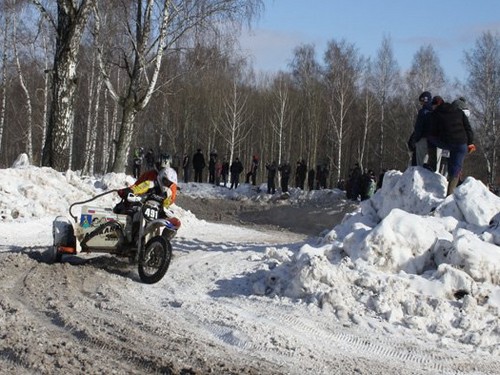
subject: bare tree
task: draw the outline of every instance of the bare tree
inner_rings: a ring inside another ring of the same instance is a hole
[[[444,72],[440,64],[439,58],[431,45],[421,46],[414,56],[411,67],[406,76],[406,81],[408,85],[410,97],[415,98],[423,91],[429,91],[439,93],[443,88],[446,82]]]
[[[50,106],[46,140],[43,149],[42,164],[60,170],[67,168],[69,159],[70,133],[73,127],[74,117],[74,102],[77,83],[77,61],[81,39],[93,6],[96,0],[57,0],[57,22],[40,0],[31,0],[46,17],[53,26],[56,32],[56,47],[52,71],[52,98]]]
[[[328,44],[324,59],[326,64],[325,71],[325,78],[327,89],[327,102],[329,125],[329,133],[332,145],[331,150],[332,166],[336,168],[336,181],[340,181],[343,150],[343,141],[348,129],[347,117],[357,96],[357,92],[358,80],[361,74],[362,62],[354,45],[348,43],[344,40],[340,42],[332,40]]]
[[[7,49],[8,44],[7,39],[8,31],[10,26],[10,22],[9,18],[5,16],[5,11],[3,18],[2,16],[3,24],[2,32],[3,38],[3,48],[2,57],[1,82],[0,80],[1,89],[0,96],[1,94],[0,103],[0,154],[2,150],[2,141],[6,118],[6,109],[7,87],[7,74],[8,54],[7,56],[8,47]]]
[[[278,154],[277,159],[278,166],[282,163],[283,153],[283,149],[285,146],[285,132],[287,128],[290,128],[290,122],[289,115],[290,107],[289,89],[290,83],[288,77],[283,73],[279,73],[274,82],[274,88],[273,92],[275,98],[273,104],[273,110],[274,114],[271,122],[273,131],[274,131],[277,141]]]
[[[319,150],[322,118],[321,113],[322,108],[320,81],[321,83],[320,70],[320,66],[315,57],[315,47],[312,45],[302,45],[294,49],[294,56],[290,65],[295,85],[302,99],[300,105],[297,116],[299,120],[298,126],[300,130],[305,132],[306,144],[306,150],[308,157],[308,164],[313,165],[316,163]]]
[[[375,96],[372,91],[373,86],[372,81],[373,77],[372,72],[372,63],[368,58],[364,63],[364,69],[362,73],[361,93],[362,103],[360,107],[362,115],[361,137],[359,139],[356,160],[363,166],[365,159],[368,135],[374,123],[374,118],[376,101]]]
[[[119,47],[120,53],[114,54],[115,48],[103,48],[106,41],[102,38],[98,38],[98,51],[100,58],[101,69],[104,75],[106,84],[111,96],[122,108],[121,126],[117,143],[116,156],[113,167],[113,171],[118,172],[124,171],[135,127],[135,121],[137,114],[147,106],[155,90],[162,62],[164,52],[175,45],[181,38],[187,37],[188,32],[197,29],[201,30],[218,25],[222,25],[221,21],[236,22],[250,19],[260,7],[261,0],[200,0],[196,1],[184,0],[165,0],[158,2],[151,0],[136,0],[132,5],[133,20],[128,19],[129,9],[122,7],[125,29],[123,35],[129,36],[128,42]],[[109,69],[111,65],[124,67],[128,81],[122,94],[113,85],[109,77]],[[102,19],[100,9],[96,7],[96,35],[99,35],[101,24],[109,19]],[[108,55],[104,56],[104,51],[110,51]],[[165,77],[167,81],[172,77]]]
[[[234,80],[230,94],[224,100],[224,111],[222,121],[218,130],[227,145],[229,152],[229,160],[232,161],[234,159],[236,151],[244,140],[249,135],[250,128],[248,125],[249,118],[247,101],[249,96],[238,87],[238,83]]]
[[[26,127],[26,131],[24,137],[26,141],[25,151],[30,161],[34,160],[33,159],[33,118],[32,101],[30,92],[27,86],[26,80],[22,69],[19,57],[18,45],[20,45],[17,32],[18,28],[18,22],[17,17],[14,17],[13,28],[12,27],[13,48],[15,63],[16,68],[19,82],[23,93],[25,97],[25,101],[26,121],[25,125]]]
[[[399,79],[399,69],[396,61],[394,57],[391,41],[389,37],[384,37],[380,49],[378,50],[377,57],[374,64],[373,77],[373,89],[379,102],[380,112],[377,156],[379,159],[379,170],[383,169],[385,153],[385,132],[388,127],[386,115],[388,100],[396,91],[395,89]]]
[[[469,74],[467,81],[467,86],[469,90],[470,101],[473,103],[473,118],[478,119],[476,135],[480,142],[481,149],[485,157],[487,164],[488,182],[491,184],[495,183],[498,164],[498,151],[500,136],[500,131],[498,121],[500,106],[500,38],[498,34],[493,34],[490,32],[485,32],[477,39],[474,47],[469,51],[465,52],[465,63],[468,68]]]
[[[98,120],[100,101],[100,96],[103,83],[102,76],[96,71],[95,64],[95,56],[92,56],[91,71],[89,89],[90,94],[88,100],[88,107],[87,126],[84,158],[84,165],[82,169],[83,173],[93,174],[95,170],[97,138],[99,129],[98,126]],[[103,132],[106,133],[107,129],[105,128]]]

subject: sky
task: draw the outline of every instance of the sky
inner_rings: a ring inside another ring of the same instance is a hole
[[[331,374],[335,360],[360,355],[359,373],[372,373],[361,366],[367,362],[379,371],[385,362],[398,369],[399,374],[462,373],[487,374],[500,372],[500,198],[490,192],[483,183],[470,176],[446,199],[446,178],[419,167],[411,167],[404,171],[387,171],[382,188],[371,198],[359,203],[359,209],[345,216],[342,222],[333,228],[326,228],[320,236],[307,238],[282,231],[267,231],[208,222],[176,205],[172,209],[183,224],[173,241],[174,257],[166,276],[158,284],[146,285],[122,275],[109,275],[110,283],[116,278],[125,288],[120,292],[137,303],[157,310],[158,318],[176,321],[206,340],[210,339],[256,358],[279,364],[288,373]],[[110,174],[99,177],[81,177],[75,172],[60,173],[48,168],[33,167],[20,159],[15,168],[0,170],[0,253],[9,252],[11,268],[17,256],[34,251],[48,251],[52,243],[51,224],[56,215],[66,215],[69,204],[133,182],[133,178],[124,174]],[[289,200],[282,200],[243,184],[232,190],[207,184],[180,183],[181,194],[202,199],[250,200],[266,204],[298,205],[308,199],[334,210],[339,199],[345,199],[345,193],[337,189],[306,192],[292,187]],[[99,205],[110,207],[119,199],[113,193],[99,199]],[[63,272],[72,272],[68,266]]]
[[[343,39],[356,46],[362,55],[374,59],[384,37],[391,38],[395,58],[403,72],[410,68],[414,55],[420,47],[430,45],[434,47],[447,77],[452,79],[456,78],[463,82],[468,78],[463,63],[465,50],[473,48],[477,39],[484,31],[500,32],[500,0],[479,0],[475,2],[464,0],[442,0],[434,2],[422,2],[403,0],[358,0],[354,1],[340,0],[264,0],[265,8],[261,17],[253,23],[252,30],[243,34],[240,41],[243,50],[252,60],[256,69],[268,72],[285,71],[293,55],[294,48],[303,44],[315,44],[318,62],[321,60],[328,41]]]

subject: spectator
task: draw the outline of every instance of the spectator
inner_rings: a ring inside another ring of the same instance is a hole
[[[242,164],[239,158],[235,158],[230,167],[231,181],[230,189],[235,188],[235,189],[238,187],[239,183],[239,177],[241,173],[242,173],[244,169]]]
[[[317,184],[317,188],[318,190],[327,188],[327,181],[329,173],[329,171],[326,165],[321,165],[320,163],[317,167],[316,178]]]
[[[147,170],[151,170],[155,168],[155,157],[154,152],[152,148],[150,148],[146,154],[145,156],[146,166],[149,169]]]
[[[204,156],[202,153],[201,149],[197,149],[197,152],[194,154],[193,159],[194,178],[194,182],[202,182],[202,178],[203,170],[204,169],[206,165]]]
[[[354,200],[358,200],[359,194],[360,196],[360,190],[361,178],[362,172],[359,163],[356,163],[354,167],[350,172],[350,173],[346,188],[346,197],[349,199]]]
[[[276,190],[275,182],[275,178],[277,169],[276,162],[274,161],[270,164],[266,164],[267,174],[267,193],[270,194],[275,194]]]
[[[295,183],[296,187],[301,189],[304,190],[304,186],[307,173],[307,166],[304,159],[300,160],[298,160],[297,163],[295,174]]]
[[[361,200],[365,200],[370,198],[372,197],[374,193],[376,188],[375,175],[373,171],[371,170],[365,170],[365,173],[361,176],[360,181],[360,192]]]
[[[419,102],[421,106],[420,110],[418,111],[414,126],[414,130],[409,143],[410,149],[412,145],[415,151],[415,166],[424,166],[428,161],[428,146],[427,139],[429,135],[429,117],[432,110],[432,104],[431,106],[432,97],[431,93],[425,90],[419,97]]]
[[[430,146],[435,148],[437,147],[447,149],[450,153],[448,163],[448,184],[447,195],[452,194],[458,183],[464,159],[467,153],[475,152],[476,148],[473,142],[473,133],[467,116],[461,109],[446,102],[439,96],[435,96],[432,100],[433,111],[431,117],[432,132],[429,139]],[[437,158],[436,153],[432,152],[430,148],[429,151],[429,163],[432,170],[436,170]]]
[[[289,162],[285,162],[279,166],[278,170],[280,171],[281,177],[280,182],[282,193],[288,193],[288,188],[289,180],[291,172],[291,168]]]
[[[258,168],[259,162],[259,160],[257,155],[253,155],[251,164],[249,172],[246,175],[246,183],[249,183],[251,178],[252,185],[256,186],[256,176]]]
[[[214,184],[215,182],[215,166],[217,159],[217,154],[214,149],[210,154],[209,161],[209,167],[208,165],[209,173],[209,183]]]
[[[141,173],[141,169],[143,160],[144,152],[143,148],[141,147],[142,148],[137,148],[134,150],[133,165],[133,175],[135,179],[139,178],[139,177]]]

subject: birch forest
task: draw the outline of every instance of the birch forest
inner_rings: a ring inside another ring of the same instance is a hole
[[[450,102],[461,96],[467,99],[478,152],[468,155],[462,172],[492,185],[500,185],[499,170],[500,38],[498,34],[484,32],[470,50],[464,50],[463,61],[468,76],[464,82],[450,79],[440,63],[439,51],[427,44],[418,48],[408,69],[401,69],[390,36],[383,36],[375,56],[363,56],[354,43],[331,36],[324,52],[319,53],[315,45],[297,45],[290,53],[289,64],[283,70],[271,73],[258,72],[252,65],[252,56],[246,56],[237,43],[242,28],[249,27],[265,10],[262,0],[1,0],[0,5],[0,168],[9,168],[21,153],[26,153],[33,165],[51,167],[60,171],[71,169],[86,174],[117,172],[131,173],[133,150],[140,147],[182,158],[184,154],[191,156],[200,148],[207,157],[215,149],[220,158],[239,158],[248,169],[254,153],[260,157],[258,182],[265,182],[265,164],[289,162],[293,170],[296,162],[303,159],[310,169],[322,164],[328,168],[330,188],[346,177],[357,162],[364,169],[371,169],[377,175],[386,169],[406,169],[410,160],[407,142],[413,129],[420,92],[430,91]]]

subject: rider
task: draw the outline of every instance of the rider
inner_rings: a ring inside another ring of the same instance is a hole
[[[175,201],[177,193],[177,174],[174,169],[170,167],[170,157],[167,155],[162,155],[155,168],[142,174],[132,186],[118,190],[118,195],[124,200],[117,204],[114,209],[115,213],[130,213],[131,205],[126,201],[129,194],[140,196],[146,194],[151,194],[162,204],[161,217],[165,218],[178,229],[181,225],[180,220],[174,217],[172,212],[168,209]]]

